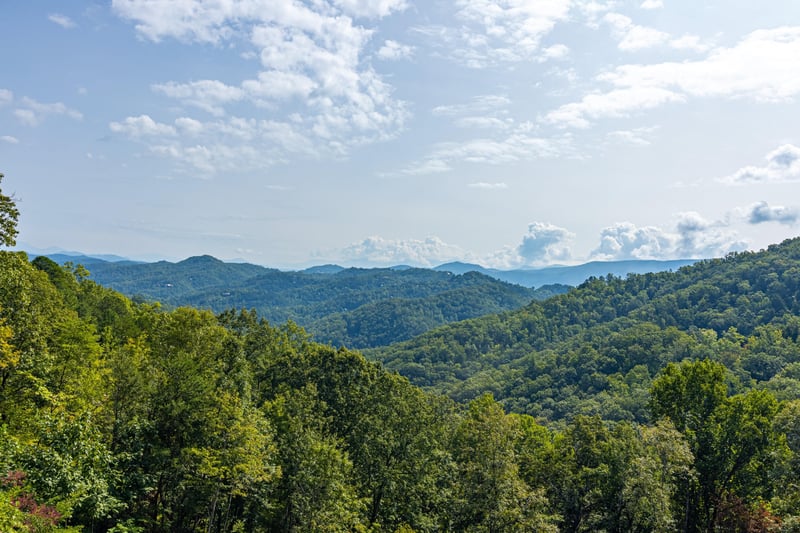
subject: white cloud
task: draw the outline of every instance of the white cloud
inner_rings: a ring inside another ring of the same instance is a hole
[[[36,114],[32,110],[28,109],[18,109],[14,111],[15,117],[22,123],[26,125],[33,126],[39,125],[40,121]]]
[[[151,145],[150,150],[157,155],[170,158],[183,165],[185,172],[202,177],[209,177],[219,172],[234,172],[246,169],[263,168],[273,165],[278,161],[268,153],[263,153],[248,145],[242,145],[215,143],[188,145],[175,144]]]
[[[77,26],[75,22],[67,16],[56,13],[48,15],[48,19],[52,22],[66,29],[70,29]]]
[[[408,6],[407,0],[334,0],[334,4],[342,8],[344,12],[356,17],[366,17],[371,18],[387,16],[393,12],[406,10]]]
[[[536,222],[529,224],[528,232],[523,238],[522,242],[516,250],[526,265],[546,264],[556,261],[568,260],[571,254],[567,243],[574,238],[574,234],[563,228],[549,223]]]
[[[141,115],[137,117],[127,117],[123,122],[110,122],[109,127],[114,133],[121,133],[136,138],[150,136],[168,136],[175,135],[176,131],[174,127],[169,125],[155,122],[152,118],[147,115]]]
[[[657,128],[653,127],[642,127],[629,130],[620,130],[609,132],[606,137],[615,142],[628,144],[638,146],[647,146],[652,144],[649,138],[651,135]]]
[[[465,252],[458,246],[447,244],[437,237],[429,237],[423,240],[410,239],[402,240],[385,239],[378,236],[371,236],[360,242],[351,244],[338,253],[339,259],[353,264],[390,266],[404,264],[431,266],[460,259],[465,256]]]
[[[169,82],[162,84],[153,84],[152,89],[157,92],[161,92],[169,97],[179,99],[185,103],[202,109],[216,116],[220,116],[225,113],[223,105],[240,100],[246,95],[241,88],[230,86],[218,80],[202,80],[186,83]]]
[[[133,138],[147,141],[151,152],[156,155],[174,160],[186,173],[208,177],[220,172],[237,172],[265,168],[285,160],[286,154],[299,154],[312,157],[318,156],[322,149],[292,123],[237,117],[230,117],[204,123],[188,117],[180,117],[174,121],[174,126],[155,122],[147,116],[131,117],[120,123],[111,123],[110,130],[126,134]]]
[[[651,47],[667,42],[669,38],[669,34],[655,29],[634,24],[632,20],[628,17],[618,13],[609,13],[604,16],[604,21],[610,24],[614,34],[619,40],[618,46],[621,50],[628,51],[634,51]]]
[[[599,78],[618,87],[669,87],[695,97],[719,97],[750,98],[760,101],[786,101],[800,92],[800,78],[792,74],[800,68],[800,27],[784,27],[771,30],[758,30],[748,35],[738,44],[730,48],[719,48],[711,51],[707,58],[699,61],[671,62],[649,65],[623,65]]]
[[[685,96],[669,90],[657,87],[640,86],[613,90],[605,93],[597,93],[584,96],[581,101],[564,105],[546,115],[545,121],[563,127],[588,128],[591,124],[591,120],[607,117],[626,117],[637,112],[655,108],[667,103],[685,101]]]
[[[586,19],[586,24],[591,28],[596,29],[600,26],[598,22],[604,14],[609,12],[618,7],[618,2],[614,0],[599,2],[596,0],[579,0],[577,4],[578,9],[583,14]]]
[[[800,148],[790,144],[787,144],[779,147],[766,155],[767,164],[761,167],[753,166],[747,166],[738,170],[733,174],[720,179],[724,183],[735,185],[797,181],[800,180]]]
[[[183,133],[193,136],[196,136],[202,133],[205,127],[204,123],[189,117],[181,117],[175,120],[175,125],[177,129]]]
[[[450,142],[437,144],[431,153],[421,161],[416,162],[405,168],[399,173],[410,175],[417,175],[448,171],[452,169],[452,165],[461,162],[497,165],[524,160],[553,157],[567,152],[567,141],[563,139],[550,139],[535,137],[518,131],[499,139],[484,138],[461,142]]]
[[[508,185],[503,182],[492,183],[484,182],[477,182],[468,184],[468,187],[471,188],[487,190],[498,190],[507,189]]]
[[[713,49],[705,59],[696,61],[670,62],[646,65],[638,64],[623,65],[598,76],[598,80],[609,84],[613,87],[605,92],[597,92],[583,97],[581,101],[567,104],[547,114],[546,121],[573,127],[588,127],[592,120],[607,117],[625,117],[638,110],[654,108],[671,102],[681,102],[691,98],[712,98],[749,99],[760,102],[788,102],[800,93],[800,78],[794,74],[800,70],[800,27],[784,27],[775,29],[754,31],[733,47]]]
[[[542,52],[540,45],[542,38],[551,32],[555,24],[567,18],[573,0],[538,0],[534,2],[527,0],[456,0],[456,17],[463,23],[460,28],[431,25],[413,28],[416,32],[433,40],[440,48],[442,54],[472,68],[482,68],[497,64],[525,61],[537,58]]]
[[[645,9],[650,10],[663,8],[663,0],[644,0],[640,6],[641,9]]]
[[[666,45],[679,50],[690,50],[698,52],[704,52],[709,50],[710,46],[702,41],[698,36],[687,34],[674,39],[670,34],[656,29],[634,24],[631,18],[618,13],[607,13],[602,19],[611,26],[613,35],[618,39],[618,46],[620,50],[632,52],[657,46]]]
[[[84,116],[78,111],[70,108],[60,102],[45,104],[32,99],[28,97],[23,97],[19,103],[19,108],[14,111],[14,114],[21,123],[31,126],[36,126],[42,123],[48,116],[55,115],[65,116],[77,120],[81,120]]]
[[[570,55],[570,48],[563,44],[557,44],[542,50],[542,59],[550,59],[559,60],[564,59]]]
[[[5,89],[0,89],[0,106],[10,104],[13,100],[13,92],[9,90]]]
[[[7,135],[2,135],[4,136],[0,136],[0,141],[2,141],[11,144],[18,144],[19,140],[15,137]]]
[[[668,230],[654,226],[639,227],[629,222],[618,223],[601,230],[600,245],[592,253],[593,257],[603,260],[648,259],[670,259],[718,257],[728,253],[746,248],[746,243],[730,230],[727,223],[707,221],[696,212],[678,213],[673,230]]]
[[[402,44],[396,41],[390,40],[386,40],[383,46],[379,49],[377,54],[379,58],[386,60],[397,60],[409,58],[414,54],[414,47],[409,45]]]
[[[207,43],[228,48],[238,61],[241,54],[255,51],[260,63],[250,79],[232,81],[213,79],[162,82],[153,85],[152,89],[185,105],[201,109],[216,117],[223,117],[234,109],[240,114],[243,106],[254,106],[248,114],[291,129],[290,141],[296,145],[299,138],[314,139],[319,151],[345,156],[353,147],[392,138],[401,131],[409,114],[406,103],[392,98],[392,87],[385,83],[365,58],[365,49],[376,30],[354,23],[352,16],[369,20],[383,17],[407,7],[405,0],[315,0],[311,2],[282,2],[265,6],[261,0],[227,0],[223,2],[204,2],[200,0],[112,0],[113,9],[121,17],[133,21],[140,36],[155,42],[172,37],[187,43]],[[252,149],[272,152],[279,160],[286,156],[273,151],[288,143],[266,144],[268,136],[253,137]],[[166,153],[186,154],[192,146],[181,145]],[[191,133],[215,129],[204,122],[201,128],[193,123]],[[407,50],[401,46],[394,51],[401,54]],[[251,48],[243,52],[236,47]]]
[[[676,236],[654,226],[638,227],[626,221],[603,229],[601,233],[599,247],[591,253],[595,257],[607,260],[626,259],[652,259],[669,257],[675,247]]]
[[[795,207],[775,206],[770,206],[765,200],[754,204],[745,210],[743,214],[748,223],[753,224],[758,224],[768,222],[776,222],[786,225],[795,225],[800,219],[800,209]]]
[[[307,98],[317,86],[315,82],[303,74],[273,70],[260,72],[257,80],[247,80],[242,83],[242,88],[247,94],[253,98],[258,99],[264,98],[268,100],[284,100],[295,97],[302,98]]]
[[[697,35],[687,35],[672,39],[669,41],[669,45],[673,48],[679,50],[690,50],[698,52],[707,52],[712,46],[704,42]]]
[[[549,223],[539,222],[533,222],[529,224],[527,233],[523,237],[521,243],[515,247],[507,247],[493,253],[482,259],[482,263],[495,268],[508,269],[535,266],[542,266],[556,262],[568,261],[571,257],[570,242],[574,239],[575,235],[567,229]]]

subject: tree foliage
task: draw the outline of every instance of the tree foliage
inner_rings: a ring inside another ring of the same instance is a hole
[[[16,245],[16,236],[18,235],[17,224],[20,213],[13,197],[4,194],[0,188],[0,244],[8,247]],[[0,172],[0,184],[5,176]]]
[[[745,285],[736,320],[749,316],[749,325],[720,322],[719,327],[682,327],[683,313],[698,319],[728,296],[711,286],[699,291],[693,271],[658,280],[698,305],[670,308],[677,318],[644,313],[642,306],[659,306],[658,287],[640,279],[594,281],[568,295],[512,313],[464,322],[424,336],[431,345],[409,366],[416,380],[451,384],[451,398],[419,387],[354,351],[316,343],[292,321],[275,327],[254,311],[211,312],[187,307],[171,309],[131,300],[90,280],[79,266],[64,267],[17,252],[0,252],[0,531],[197,532],[272,531],[455,532],[588,531],[776,531],[800,523],[800,410],[797,399],[800,388],[800,320],[790,310],[757,319],[751,303],[758,300]],[[719,268],[731,266],[751,288],[762,283],[740,265],[787,263],[779,279],[788,278],[788,248],[714,263]],[[701,263],[698,271],[714,278],[716,271]]]

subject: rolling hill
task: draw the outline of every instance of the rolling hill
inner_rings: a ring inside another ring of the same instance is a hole
[[[359,269],[328,265],[297,272],[285,272],[249,264],[223,262],[210,256],[199,256],[176,263],[164,262],[138,264],[94,262],[87,265],[94,281],[140,300],[157,301],[170,307],[189,305],[219,312],[233,308],[254,309],[273,324],[291,320],[303,326],[321,342],[360,348],[373,347],[408,339],[445,323],[518,308],[537,298],[545,298],[569,289],[565,286],[548,286],[536,290],[504,282],[476,272],[461,274],[417,268]]]
[[[705,358],[715,359],[728,367],[731,388],[756,386],[773,389],[779,397],[797,397],[800,368],[800,239],[793,239],[759,252],[738,253],[684,267],[675,272],[632,274],[626,278],[612,277],[592,278],[570,292],[512,311],[446,325],[404,342],[368,353],[415,383],[464,401],[490,391],[510,409],[554,421],[580,414],[598,414],[607,419],[645,420],[648,388],[652,378],[667,362]]]

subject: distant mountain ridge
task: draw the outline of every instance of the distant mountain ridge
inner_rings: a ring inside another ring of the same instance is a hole
[[[531,267],[505,270],[486,267],[477,264],[455,261],[435,266],[431,270],[461,274],[469,272],[477,272],[499,280],[531,288],[557,284],[576,286],[593,277],[602,277],[610,274],[617,277],[624,277],[630,274],[642,274],[676,270],[682,267],[695,263],[699,259],[679,259],[677,260],[639,260],[593,261],[577,265],[561,265],[536,268]],[[250,273],[254,267],[269,271],[280,271],[278,269],[256,265],[241,260],[231,261],[223,261],[209,255],[194,256],[174,263],[166,261],[148,262],[132,260],[121,256],[110,254],[84,254],[80,252],[60,251],[56,253],[28,253],[31,258],[40,255],[45,255],[60,264],[68,261],[76,264],[93,265],[104,262],[123,264],[158,264],[167,265],[216,264],[241,265]],[[284,272],[299,272],[307,274],[337,274],[352,267],[347,267],[336,264],[325,264],[312,266],[298,271],[289,270]],[[407,265],[395,265],[390,267],[378,267],[362,268],[362,270],[374,270],[383,268],[398,271],[420,268]]]
[[[59,263],[69,262],[86,266],[93,280],[135,298],[160,302],[169,307],[188,305],[220,312],[232,308],[256,309],[260,315],[275,324],[291,320],[306,328],[318,341],[360,349],[382,346],[409,339],[441,325],[494,313],[515,310],[534,300],[541,300],[564,292],[588,278],[612,274],[621,277],[633,272],[646,272],[677,268],[692,261],[655,261],[597,262],[571,267],[550,267],[537,270],[501,271],[464,263],[449,263],[430,270],[403,265],[387,268],[349,268],[331,264],[315,266],[299,271],[283,271],[253,264],[225,262],[209,255],[194,256],[177,262],[139,263],[122,259],[112,262],[97,257],[67,254],[54,254],[49,257]]]
[[[617,277],[624,277],[630,274],[641,274],[676,270],[681,267],[696,263],[696,259],[665,260],[653,260],[595,261],[573,266],[554,266],[535,269],[525,269],[503,270],[488,268],[473,264],[458,262],[447,263],[433,268],[440,271],[448,271],[459,274],[471,271],[476,271],[503,281],[529,287],[534,287],[551,284],[560,284],[576,286],[593,277],[600,277],[610,274]]]

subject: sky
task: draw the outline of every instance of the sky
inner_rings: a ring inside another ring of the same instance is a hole
[[[13,193],[21,212],[18,246],[27,250],[60,249],[149,260],[177,260],[200,254],[282,268],[331,263],[356,266],[433,265],[459,260],[505,269],[602,260],[702,258],[764,247],[798,235],[800,216],[800,5],[796,0],[430,0],[114,0],[108,1],[18,0],[0,2],[4,46],[0,47],[0,168],[3,193]]]

